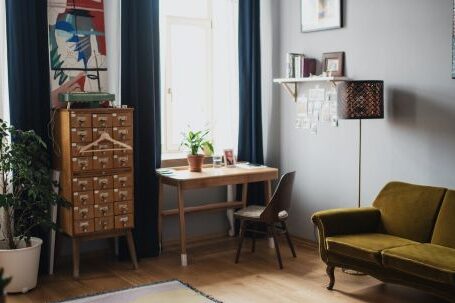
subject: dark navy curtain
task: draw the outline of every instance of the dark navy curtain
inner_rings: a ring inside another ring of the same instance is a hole
[[[6,0],[7,59],[8,66],[10,117],[11,124],[18,128],[25,130],[34,130],[49,145],[47,126],[50,120],[50,91],[47,26],[47,0]],[[35,230],[34,235],[44,239],[44,245],[41,251],[41,271],[46,270],[48,262],[47,254],[48,250],[48,231]]]
[[[121,11],[122,16],[121,83],[122,104],[134,107],[134,139],[135,179],[135,227],[133,231],[137,252],[139,257],[157,256],[159,252],[158,223],[158,182],[155,172],[155,168],[159,167],[161,161],[160,98],[159,10],[159,0],[123,0]],[[121,254],[126,254],[123,244]]]
[[[246,161],[257,164],[264,164],[263,151],[261,97],[261,61],[260,38],[260,0],[240,0],[239,5],[239,93],[240,98],[239,102],[239,124],[238,157],[239,161]],[[264,192],[262,184],[252,184],[248,190],[248,201],[255,204],[263,203]]]

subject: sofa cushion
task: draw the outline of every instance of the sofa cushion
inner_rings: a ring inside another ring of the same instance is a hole
[[[437,282],[455,285],[455,249],[427,243],[428,244],[421,244],[411,245],[384,250],[382,253],[384,266],[390,268]]]
[[[431,242],[433,244],[455,248],[455,233],[454,229],[455,215],[455,191],[449,189],[446,194],[442,203],[441,208],[438,215],[434,229]]]
[[[330,237],[326,238],[327,247],[328,251],[354,258],[375,263],[381,265],[381,251],[385,249],[408,245],[416,244],[417,242],[385,234],[375,233],[369,233],[365,234],[345,235]]]
[[[372,205],[380,210],[384,234],[385,233],[419,242],[430,242],[433,229],[440,206],[445,193],[447,189],[434,187],[416,185],[399,182],[390,182],[381,191]]]

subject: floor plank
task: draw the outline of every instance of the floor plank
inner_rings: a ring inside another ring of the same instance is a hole
[[[414,289],[388,284],[384,284],[368,276],[351,276],[336,270],[336,282],[334,291],[328,291],[324,288],[327,281],[324,264],[320,260],[316,250],[301,244],[296,244],[297,258],[293,258],[285,242],[280,242],[284,266],[283,271],[278,269],[273,249],[268,248],[266,240],[257,240],[256,253],[250,253],[250,242],[246,239],[239,264],[233,264],[236,245],[236,240],[226,238],[194,245],[189,248],[189,267],[181,268],[178,250],[165,251],[161,257],[141,260],[139,270],[133,270],[130,262],[117,262],[113,257],[82,258],[80,280],[73,280],[71,273],[71,265],[68,261],[57,266],[55,275],[41,277],[37,288],[26,294],[12,295],[7,296],[7,303],[31,303],[59,301],[67,298],[129,287],[163,280],[178,279],[189,284],[226,303],[249,302],[324,302],[343,303],[347,302],[430,303],[439,303],[443,301]]]

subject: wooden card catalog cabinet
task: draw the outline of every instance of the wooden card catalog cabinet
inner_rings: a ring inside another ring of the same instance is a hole
[[[54,126],[54,137],[56,144],[54,150],[53,167],[61,172],[60,179],[61,195],[72,204],[70,208],[61,208],[59,212],[59,222],[64,233],[73,238],[73,274],[76,278],[79,274],[79,240],[84,240],[122,236],[126,236],[134,265],[137,266],[131,231],[134,226],[134,184],[133,175],[134,169],[133,150],[133,108],[97,108],[93,109],[57,109],[55,113]],[[103,133],[109,135],[108,139],[97,142]],[[94,144],[89,150],[81,152],[81,148],[90,144]],[[120,142],[132,147],[129,149],[121,146],[115,142]]]

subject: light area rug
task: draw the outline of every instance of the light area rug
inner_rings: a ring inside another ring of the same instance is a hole
[[[221,303],[221,302],[178,280],[171,280],[173,281],[160,282],[111,292],[93,295],[66,300],[59,302],[70,303],[156,303],[177,303],[181,302],[188,303]]]

